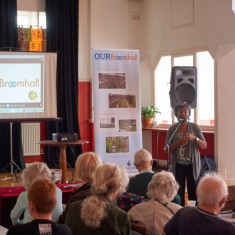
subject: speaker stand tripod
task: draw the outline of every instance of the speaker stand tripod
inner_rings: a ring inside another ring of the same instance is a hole
[[[10,124],[10,161],[1,169],[5,170],[6,173],[8,171],[6,170],[9,165],[10,167],[10,176],[15,176],[16,181],[18,182],[17,174],[15,174],[19,171],[23,172],[22,171],[22,169],[14,162],[13,157],[13,143],[12,138],[13,126],[13,122],[8,123]]]

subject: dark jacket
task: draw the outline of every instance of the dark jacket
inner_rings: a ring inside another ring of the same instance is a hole
[[[109,204],[106,213],[107,211],[107,217],[100,223],[100,227],[95,229],[96,228],[91,228],[86,226],[81,219],[80,214],[81,210],[81,206],[83,201],[78,201],[73,203],[69,204],[65,224],[69,226],[73,234],[86,235],[114,235],[118,234],[123,235],[130,235],[131,230],[130,226],[130,222],[128,214],[126,212],[119,208],[111,202],[109,202]]]
[[[59,218],[58,223],[63,224],[65,223],[65,219],[66,217],[68,204],[69,204],[76,201],[82,200],[91,195],[91,183],[87,183],[85,184],[80,187],[75,191],[73,192],[69,201],[65,208],[65,209],[62,214],[61,214]]]
[[[148,185],[152,178],[154,174],[154,172],[144,172],[139,174],[138,174],[130,179],[127,189],[127,192],[130,192],[138,195],[145,196],[143,197],[148,198],[146,194],[147,193],[147,189]]]
[[[42,234],[61,235],[72,235],[72,233],[69,227],[65,225],[55,223],[55,222],[49,220],[41,219],[35,219],[28,223],[22,224],[17,224],[10,227],[7,233],[7,235],[16,235],[14,234],[21,235],[25,235]]]

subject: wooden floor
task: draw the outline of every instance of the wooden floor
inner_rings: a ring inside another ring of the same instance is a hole
[[[24,185],[22,183],[21,174],[20,172],[16,173],[16,177],[13,173],[12,175],[9,171],[9,173],[0,173],[0,187],[11,187]],[[76,181],[76,179],[74,179],[74,169],[68,169],[67,172],[67,181]]]

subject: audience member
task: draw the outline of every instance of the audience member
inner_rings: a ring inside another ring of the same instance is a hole
[[[23,170],[22,175],[23,184],[26,190],[20,194],[14,207],[11,212],[10,216],[13,224],[20,223],[26,223],[31,221],[32,217],[29,212],[28,207],[28,191],[32,184],[38,180],[43,179],[50,180],[51,175],[51,171],[50,170],[45,163],[39,162],[35,162],[31,164],[28,167]],[[56,195],[57,201],[55,209],[53,211],[52,216],[52,220],[56,222],[58,219],[63,210],[62,203],[62,192],[57,186],[56,191]],[[23,213],[23,218],[21,221],[20,219],[22,215]]]
[[[215,174],[209,174],[200,179],[198,186],[197,191],[198,208],[187,206],[179,210],[165,226],[164,230],[167,235],[178,235],[176,234],[185,235],[199,235],[197,234],[204,235],[211,234],[216,235],[227,234],[225,235],[235,234],[235,225],[229,222],[222,219],[218,216],[227,199],[228,191],[227,185],[223,179],[219,175]]]
[[[102,161],[100,157],[100,156],[93,152],[86,152],[79,155],[79,156],[76,161],[75,168],[75,173],[78,180],[79,181],[80,181],[82,185],[75,191],[73,193],[67,205],[73,202],[80,200],[87,198],[86,197],[91,195],[91,177],[94,172],[98,166],[102,165]],[[66,205],[65,209],[59,218],[59,223],[64,223],[67,211],[67,207]]]
[[[130,217],[131,223],[135,225],[136,224],[144,225],[147,231],[146,233],[150,235],[154,235],[163,234],[163,227],[170,219],[181,207],[180,205],[171,202],[177,193],[179,187],[172,173],[163,171],[162,172],[156,173],[153,177],[148,186],[147,196],[151,199],[147,201],[140,204],[136,205],[130,209],[128,213]]]
[[[69,204],[65,222],[71,229],[73,234],[88,235],[96,234],[105,235],[115,234],[130,235],[130,224],[129,217],[127,213],[116,206],[113,202],[118,193],[123,191],[127,184],[127,172],[123,170],[119,167],[113,164],[103,164],[97,168],[93,175],[92,180],[91,186],[92,192],[92,196],[87,197],[86,199]]]
[[[129,183],[127,187],[127,192],[130,192],[135,194],[140,195],[145,197],[145,199],[148,199],[147,194],[147,189],[148,185],[155,173],[153,172],[152,167],[153,161],[152,156],[150,152],[144,149],[140,149],[142,150],[137,151],[134,156],[134,164],[139,173],[130,179]],[[181,197],[177,194],[172,201],[178,204],[182,203],[181,202]]]
[[[138,174],[131,178],[127,187],[127,192],[130,192],[135,194],[145,196],[143,197],[147,198],[147,190],[148,184],[151,180],[154,174],[154,172],[152,170],[152,162],[153,164],[152,156],[150,152],[144,149],[140,149],[142,150],[137,151],[134,156],[134,164],[139,173],[140,174]]]
[[[117,196],[115,203],[117,206],[127,212],[134,206],[137,204],[141,203],[145,201],[145,198],[143,196],[137,195],[133,193],[124,192]]]
[[[17,224],[10,227],[6,235],[32,235],[37,234],[43,235],[47,234],[54,235],[72,235],[70,228],[67,226],[58,224],[52,221],[52,212],[55,208],[57,199],[56,198],[56,194],[57,188],[54,182],[52,182],[49,180],[39,180],[32,184],[28,190],[28,198],[29,204],[28,208],[31,215],[33,219],[31,222],[23,224]]]

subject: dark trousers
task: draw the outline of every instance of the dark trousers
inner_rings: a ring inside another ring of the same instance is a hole
[[[196,182],[194,179],[192,165],[184,165],[176,164],[176,172],[175,177],[180,187],[178,193],[181,198],[181,205],[184,206],[185,206],[185,184],[187,181],[187,185],[188,199],[191,200],[195,200],[196,202]]]

